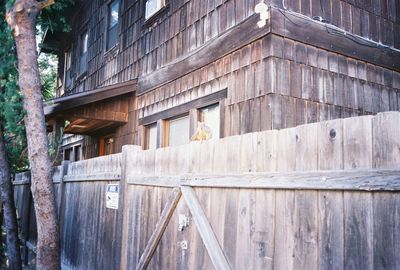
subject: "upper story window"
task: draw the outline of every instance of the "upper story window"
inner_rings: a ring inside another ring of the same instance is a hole
[[[79,74],[80,74],[84,73],[87,69],[87,62],[88,44],[88,31],[85,31],[80,37],[80,49],[79,68]]]
[[[72,54],[71,50],[67,50],[69,51],[65,52],[65,72],[64,76],[65,90],[66,91],[70,90],[72,85],[72,77],[71,70],[72,58]]]
[[[107,44],[106,49],[108,50],[115,46],[117,44],[118,38],[118,30],[119,18],[120,0],[114,0],[109,4],[108,9],[108,17],[107,38]]]
[[[145,20],[149,19],[151,17],[155,14],[165,6],[165,0],[148,0],[146,1],[145,16]]]

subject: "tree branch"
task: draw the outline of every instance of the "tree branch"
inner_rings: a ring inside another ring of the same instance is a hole
[[[49,6],[54,4],[55,2],[55,0],[47,0],[39,2],[39,6],[38,7],[40,10],[45,8]]]

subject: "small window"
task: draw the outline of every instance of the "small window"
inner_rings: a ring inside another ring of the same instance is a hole
[[[100,138],[99,143],[99,156],[101,156],[113,154],[114,139],[112,135],[108,135],[110,136],[105,136]]]
[[[157,147],[157,123],[146,126],[145,135],[145,144],[144,148],[147,149],[156,149]]]
[[[73,161],[73,158],[72,160],[73,156],[72,157],[73,153],[73,150],[71,146],[70,148],[64,149],[64,155],[63,160],[69,161]]]
[[[187,115],[185,116],[173,119],[168,121],[167,128],[168,129],[166,133],[167,134],[166,141],[166,146],[176,146],[189,143],[190,139],[189,132],[189,116]]]
[[[82,151],[81,150],[81,145],[78,145],[74,146],[74,161],[78,161],[81,160]]]
[[[165,0],[147,0],[146,3],[145,16],[145,20],[149,19],[152,16],[158,12],[165,4]]]
[[[117,44],[118,38],[118,34],[119,14],[120,0],[115,0],[109,4],[108,11],[108,17],[107,38],[107,44],[106,49],[108,50],[115,46]]]
[[[219,139],[220,137],[220,113],[219,104],[207,107],[200,110],[199,121],[199,122],[204,123],[205,127],[209,129],[211,132],[211,139]]]
[[[80,40],[80,50],[79,69],[79,74],[80,74],[84,73],[87,69],[87,61],[88,43],[88,32],[86,31],[81,35]]]
[[[66,92],[71,89],[72,83],[71,73],[71,69],[72,57],[71,50],[70,50],[65,53],[65,76],[64,80],[65,84],[65,88]]]

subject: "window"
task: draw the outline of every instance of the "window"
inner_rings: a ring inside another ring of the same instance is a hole
[[[79,69],[79,73],[80,75],[84,73],[87,69],[87,61],[88,43],[88,32],[86,31],[81,35],[80,40],[80,50]]]
[[[199,122],[200,122],[204,123],[206,128],[210,129],[211,133],[211,139],[219,139],[220,137],[220,114],[219,105],[218,104],[204,108],[199,111]]]
[[[116,45],[118,40],[118,31],[119,15],[119,11],[120,1],[119,0],[115,0],[109,4],[108,11],[108,17],[107,38],[107,43],[106,50],[110,49]]]
[[[149,19],[151,17],[159,11],[165,4],[165,0],[147,0],[146,3],[145,16],[145,20]]]
[[[99,156],[101,156],[113,154],[113,151],[114,139],[112,135],[107,135],[109,136],[104,136],[99,139]]]
[[[69,89],[70,90],[72,85],[71,70],[71,65],[72,57],[71,50],[70,50],[65,53],[65,76],[64,80],[65,84],[65,90],[67,93]]]
[[[68,148],[64,150],[64,155],[63,160],[73,161],[73,151],[72,147]]]
[[[75,146],[74,147],[74,161],[78,161],[81,160],[81,155],[82,153],[81,148],[82,150],[81,145],[77,145]]]
[[[145,149],[156,149],[157,147],[157,124],[155,123],[147,126],[146,125],[145,136]]]
[[[167,135],[165,139],[166,141],[165,145],[168,146],[176,146],[189,143],[189,116],[188,115],[170,120],[169,120],[166,126],[167,129],[166,134]]]

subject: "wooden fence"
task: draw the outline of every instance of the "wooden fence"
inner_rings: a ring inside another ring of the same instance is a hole
[[[336,120],[301,126],[295,128],[262,132],[230,137],[215,141],[195,142],[179,147],[142,151],[138,146],[125,146],[120,154],[62,165],[55,169],[54,180],[58,196],[62,243],[62,260],[64,269],[305,269],[400,269],[400,181],[400,112],[388,112],[376,115]],[[23,238],[30,247],[34,246],[34,225],[29,197],[29,174],[21,174],[16,177],[15,190]],[[105,191],[108,183],[120,183],[119,210],[105,208]]]

